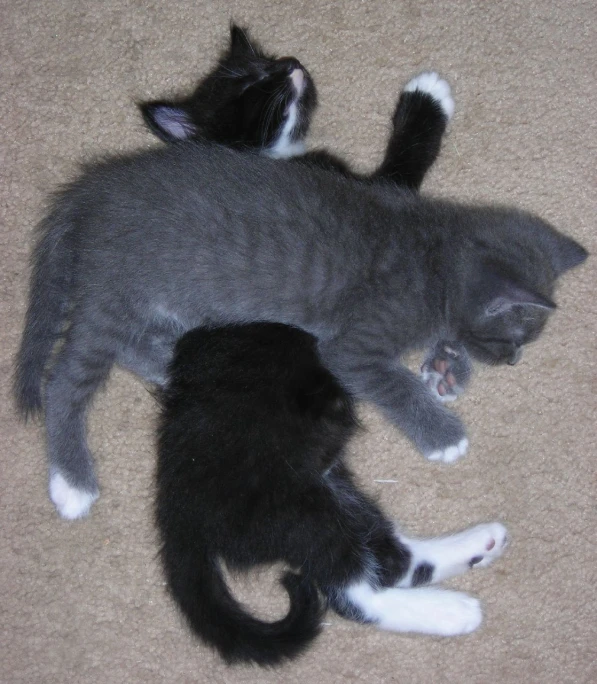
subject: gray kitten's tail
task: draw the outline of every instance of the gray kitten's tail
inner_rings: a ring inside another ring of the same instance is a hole
[[[14,379],[14,393],[18,410],[26,418],[40,413],[42,409],[42,383],[47,363],[56,342],[62,332],[69,304],[69,294],[72,277],[72,250],[65,239],[72,226],[72,214],[63,198],[58,198],[51,212],[39,225],[40,237],[32,255],[32,271],[28,305],[21,345],[17,355]]]

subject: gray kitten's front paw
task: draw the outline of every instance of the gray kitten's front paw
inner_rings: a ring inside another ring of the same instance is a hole
[[[431,406],[434,410],[428,412],[421,424],[425,426],[417,444],[424,455],[428,460],[446,463],[452,463],[459,459],[467,453],[469,442],[463,425],[458,417],[451,412],[431,400]]]
[[[421,379],[436,399],[444,403],[457,399],[463,392],[470,379],[472,367],[468,354],[461,343],[442,340],[433,348],[421,367]]]

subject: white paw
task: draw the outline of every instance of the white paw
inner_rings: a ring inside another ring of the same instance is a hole
[[[90,508],[93,503],[99,496],[97,492],[92,493],[77,489],[71,486],[59,472],[50,477],[49,490],[50,498],[55,505],[61,517],[70,520],[72,520],[86,516],[89,512]]]
[[[468,449],[469,443],[468,438],[463,438],[457,445],[453,445],[441,450],[432,451],[426,458],[431,461],[438,461],[446,463],[452,463],[465,455]]]
[[[499,522],[477,525],[464,533],[471,536],[466,541],[471,544],[470,551],[471,559],[469,562],[470,567],[486,567],[496,559],[502,555],[508,543],[508,536],[506,528]]]
[[[451,89],[447,81],[443,80],[436,72],[423,72],[411,80],[404,88],[404,92],[412,92],[419,91],[427,94],[433,99],[439,103],[448,120],[450,120],[453,115],[455,107],[454,101],[451,95]]]
[[[438,593],[438,599],[430,609],[430,620],[434,626],[430,632],[441,636],[452,636],[470,633],[478,628],[482,621],[482,611],[480,602],[475,598],[461,592],[443,591]]]

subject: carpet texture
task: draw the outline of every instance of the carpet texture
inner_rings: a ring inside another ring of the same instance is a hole
[[[478,632],[462,638],[444,639],[384,633],[328,614],[323,634],[306,656],[278,671],[227,667],[190,635],[164,590],[152,521],[155,404],[146,389],[133,377],[117,370],[90,413],[91,443],[97,458],[103,493],[88,519],[70,524],[59,519],[47,497],[42,427],[18,422],[10,395],[10,378],[24,313],[32,232],[49,192],[75,173],[79,159],[158,144],[144,129],[133,102],[188,88],[212,63],[225,41],[230,17],[248,25],[269,51],[298,56],[313,74],[321,99],[310,140],[341,153],[363,170],[380,161],[395,101],[402,85],[423,69],[437,69],[451,84],[457,108],[440,158],[425,184],[425,192],[467,200],[508,203],[537,212],[596,253],[596,141],[597,5],[577,0],[489,2],[457,0],[331,1],[321,0],[217,2],[210,0],[107,0],[97,3],[58,0],[42,3],[0,1],[2,162],[1,166],[1,382],[0,681],[10,683],[296,682],[581,683],[597,682],[596,535],[597,348],[595,343],[597,270],[595,257],[563,278],[556,296],[559,307],[544,334],[515,368],[479,369],[469,391],[454,407],[467,424],[472,447],[464,461],[448,467],[425,462],[404,438],[367,405],[361,411],[367,430],[351,445],[352,463],[367,490],[413,534],[432,535],[499,518],[510,528],[511,548],[495,565],[449,583],[482,598],[485,622]],[[271,570],[245,581],[238,591],[260,615],[274,617],[286,609]]]

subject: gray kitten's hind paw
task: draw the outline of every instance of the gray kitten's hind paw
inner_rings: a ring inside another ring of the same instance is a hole
[[[427,454],[426,458],[431,461],[436,461],[446,463],[453,463],[465,455],[468,449],[469,443],[468,438],[463,438],[457,444],[449,446],[443,449],[439,449]]]
[[[68,520],[74,520],[87,516],[92,505],[99,495],[99,491],[92,491],[90,492],[79,489],[69,484],[67,480],[59,473],[55,473],[51,476],[49,486],[50,498],[55,505],[61,517]]]
[[[472,373],[472,366],[468,354],[463,345],[457,342],[440,341],[432,350],[425,360],[421,368],[421,379],[435,397],[442,402],[454,401],[463,393]]]

